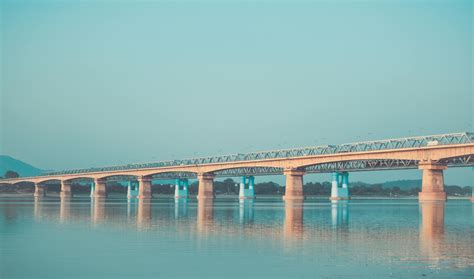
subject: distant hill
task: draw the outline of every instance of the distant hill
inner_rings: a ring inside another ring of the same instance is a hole
[[[0,176],[4,176],[5,172],[9,170],[17,172],[20,176],[32,176],[40,174],[46,171],[37,168],[31,165],[11,157],[6,155],[0,155]]]

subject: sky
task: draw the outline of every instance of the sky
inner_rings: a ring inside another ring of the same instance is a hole
[[[103,166],[275,149],[465,131],[473,131],[473,3],[468,1],[190,1],[44,1],[0,0],[1,63],[0,120],[0,153],[17,158],[43,169],[54,170]],[[422,178],[419,170],[361,173],[354,174],[354,180],[375,181]],[[472,168],[446,171],[446,183],[468,184],[474,180]],[[329,180],[329,174],[309,176],[315,180]]]

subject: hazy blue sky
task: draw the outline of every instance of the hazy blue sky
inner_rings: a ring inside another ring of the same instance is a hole
[[[471,1],[377,1],[233,2],[183,2],[179,3],[116,1],[1,1],[1,76],[0,153],[10,155],[45,169],[60,169],[154,161],[218,154],[407,136],[473,130],[473,54],[473,9]],[[352,179],[377,180],[419,177],[419,171],[358,174]],[[471,170],[447,171],[446,182],[469,183]],[[327,175],[319,175],[315,179],[328,179]]]

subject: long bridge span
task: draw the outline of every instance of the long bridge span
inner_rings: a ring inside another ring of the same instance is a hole
[[[58,180],[61,184],[61,196],[72,196],[72,182],[90,180],[92,195],[96,197],[107,197],[106,182],[112,180],[138,181],[138,198],[151,198],[151,181],[159,179],[176,179],[176,197],[187,197],[188,178],[198,178],[198,199],[214,198],[213,182],[215,177],[231,177],[242,176],[240,198],[254,198],[253,188],[254,176],[284,174],[286,179],[284,200],[300,200],[304,198],[303,189],[303,176],[307,173],[333,173],[331,199],[349,199],[349,190],[348,173],[355,171],[367,171],[401,169],[420,169],[422,173],[422,190],[419,195],[419,200],[446,200],[443,171],[449,167],[465,167],[474,166],[474,133],[457,133],[381,140],[335,145],[327,145],[310,147],[196,158],[143,164],[132,164],[108,167],[68,170],[51,172],[36,176],[0,180],[1,185],[29,182],[35,184],[35,196],[45,195],[45,185],[49,182]],[[130,182],[129,193],[132,186]]]

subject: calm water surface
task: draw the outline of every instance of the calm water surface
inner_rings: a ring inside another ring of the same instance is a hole
[[[37,199],[26,197],[2,197],[0,201],[0,278],[285,278],[474,278],[474,205],[466,200],[453,200],[446,203],[429,203],[419,205],[416,200],[356,200],[334,203],[324,200],[308,200],[303,203],[285,203],[279,199],[263,199],[242,203],[235,199],[217,199],[213,202],[182,201],[176,202],[172,199],[156,199],[144,201],[110,198],[105,201],[92,201],[88,198],[61,199],[52,197]]]

